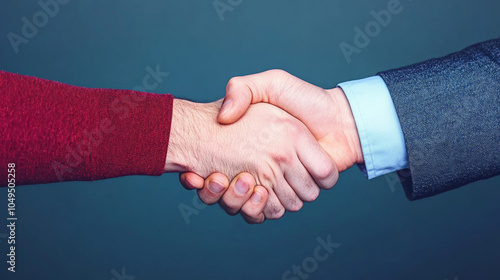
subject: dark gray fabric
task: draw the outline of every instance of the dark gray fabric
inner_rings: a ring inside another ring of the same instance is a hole
[[[500,174],[500,120],[499,116],[500,100],[500,38],[471,46],[459,52],[440,58],[393,70],[378,73],[384,80],[389,90],[399,118],[404,136],[409,160],[409,169],[399,171],[398,174],[409,200],[413,200],[430,196],[462,186],[475,181],[488,178]]]

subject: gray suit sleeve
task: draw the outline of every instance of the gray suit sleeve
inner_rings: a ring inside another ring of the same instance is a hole
[[[457,53],[398,69],[378,73],[384,80],[389,90],[403,131],[409,162],[409,168],[398,172],[398,174],[407,196],[411,200],[427,197],[459,187],[475,181],[492,177],[500,174],[500,120],[499,115],[500,101],[500,38],[471,46]]]

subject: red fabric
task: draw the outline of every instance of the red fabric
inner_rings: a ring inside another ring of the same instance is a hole
[[[163,174],[170,130],[173,97],[169,95],[147,93],[128,90],[98,89],[78,87],[38,78],[0,71],[0,186],[7,186],[7,164],[13,162],[16,166],[16,185],[79,180],[94,180],[129,175],[158,175]]]

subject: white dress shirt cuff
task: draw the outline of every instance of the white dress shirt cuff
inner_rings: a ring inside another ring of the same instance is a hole
[[[368,78],[340,83],[338,86],[342,88],[350,104],[357,128],[361,143],[364,160],[364,164],[358,165],[362,172],[370,179],[395,171],[403,169],[408,167],[408,159],[403,134],[396,111],[389,92],[385,83],[380,76],[374,76]]]

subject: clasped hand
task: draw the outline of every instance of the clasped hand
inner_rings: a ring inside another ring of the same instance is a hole
[[[174,111],[166,167],[171,170],[174,165],[180,173],[181,184],[188,189],[197,189],[200,199],[207,204],[219,203],[226,212],[232,215],[240,213],[248,223],[260,223],[267,219],[279,219],[286,211],[298,211],[307,202],[315,200],[321,189],[328,189],[334,186],[338,179],[338,173],[363,160],[358,134],[348,101],[340,87],[326,90],[306,82],[281,70],[271,70],[262,73],[232,78],[228,83],[223,104],[219,101],[207,104],[199,104],[181,100],[174,100]]]

